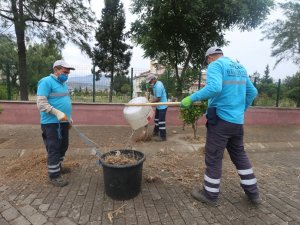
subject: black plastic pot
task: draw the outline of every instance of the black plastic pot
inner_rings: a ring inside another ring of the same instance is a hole
[[[141,188],[142,172],[143,163],[145,160],[144,154],[138,151],[125,149],[123,150],[114,150],[104,154],[100,156],[99,163],[103,165],[103,170],[105,190],[106,194],[113,199],[118,200],[125,200],[130,199],[136,196],[140,193]],[[137,163],[133,164],[119,165],[105,163],[105,158],[109,155],[115,155],[119,153],[133,157],[137,160]]]

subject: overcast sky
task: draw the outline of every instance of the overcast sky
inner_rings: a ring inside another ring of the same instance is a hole
[[[271,40],[260,41],[263,36],[259,28],[250,32],[242,32],[235,30],[226,32],[225,38],[230,42],[228,46],[222,48],[224,53],[224,55],[237,60],[245,66],[248,71],[249,76],[250,75],[257,71],[258,73],[263,74],[267,64],[270,68],[270,75],[276,80],[280,78],[283,79],[287,76],[293,75],[300,69],[294,64],[286,61],[280,64],[274,69],[273,69],[276,59],[271,56]],[[63,55],[64,59],[74,66],[83,68],[91,68],[91,61],[87,56],[83,55],[77,47],[69,43],[63,51]],[[150,61],[143,58],[143,50],[139,47],[134,47],[131,65],[134,69],[143,70],[149,69]],[[91,0],[92,8],[96,13],[97,18],[100,18],[101,10],[104,6],[104,1],[100,0]],[[123,0],[126,16],[127,29],[129,25],[135,18],[129,13],[129,5],[131,1],[127,0]],[[269,21],[282,17],[279,10],[274,10],[268,18]]]

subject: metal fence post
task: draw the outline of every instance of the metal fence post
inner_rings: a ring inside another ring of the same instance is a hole
[[[254,83],[253,84],[256,89],[257,87],[257,78],[255,75],[254,79]],[[252,103],[252,106],[255,106],[255,98]]]
[[[297,85],[299,89],[297,90],[299,90],[298,93],[298,97],[297,101],[296,106],[298,109],[300,106],[300,77],[299,75]]]
[[[131,100],[133,97],[133,68],[131,68],[131,80],[130,84],[131,88]]]
[[[95,102],[95,82],[96,78],[95,73],[95,64],[93,63],[92,73],[93,77],[92,75],[93,79],[93,87],[92,96],[93,100],[91,101]]]
[[[10,78],[10,71],[9,62],[7,62],[6,65],[6,78],[7,82],[6,80],[7,86],[7,92],[8,100],[11,100],[12,95],[11,91]]]
[[[279,105],[280,92],[281,80],[280,78],[278,81],[277,92],[276,103],[276,107],[280,106]]]

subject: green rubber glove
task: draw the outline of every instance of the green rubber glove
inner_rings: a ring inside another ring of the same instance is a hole
[[[185,97],[182,101],[181,100],[180,107],[188,109],[186,108],[189,108],[192,104],[193,102],[192,101],[190,97],[191,96],[189,96]]]

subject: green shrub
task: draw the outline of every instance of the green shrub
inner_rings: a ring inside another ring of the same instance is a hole
[[[5,85],[0,85],[0,100],[7,100],[7,89]]]
[[[186,109],[181,108],[179,118],[185,123],[183,124],[191,125],[194,133],[194,138],[196,138],[196,133],[197,129],[196,124],[197,120],[206,112],[207,108],[207,101],[203,101],[201,103],[203,104],[199,105],[192,105],[190,108]]]

